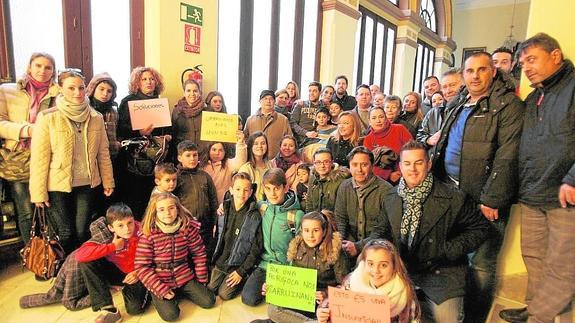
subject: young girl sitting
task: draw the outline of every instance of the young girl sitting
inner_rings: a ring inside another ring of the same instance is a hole
[[[392,243],[386,240],[376,239],[367,243],[358,257],[358,264],[356,268],[349,276],[344,284],[344,288],[351,291],[356,292],[379,295],[387,295],[389,299],[391,307],[390,317],[392,322],[404,323],[407,322],[414,322],[419,321],[420,311],[413,285],[408,277],[406,269],[396,249]],[[330,311],[328,307],[328,301],[327,298],[317,310],[317,318],[320,323],[328,322],[330,316]],[[361,311],[361,307],[356,310]]]
[[[327,287],[341,284],[345,275],[347,274],[347,270],[341,248],[342,240],[338,232],[334,232],[334,223],[331,217],[331,212],[322,213],[316,211],[305,214],[302,218],[301,229],[298,235],[290,242],[287,253],[287,258],[290,265],[305,268],[317,269],[316,301],[319,305],[327,296]],[[274,322],[294,322],[311,321],[314,317],[314,313],[300,311],[279,307],[268,303],[268,314],[270,319]]]
[[[282,139],[280,143],[280,150],[272,161],[272,167],[281,168],[285,173],[287,181],[288,187],[294,191],[296,187],[297,183],[297,169],[300,164],[301,166],[301,158],[297,149],[297,142],[294,136],[290,135],[285,135]]]
[[[179,318],[180,311],[176,296],[181,295],[190,299],[196,304],[204,308],[211,308],[215,303],[215,295],[204,285],[208,280],[207,256],[204,245],[199,233],[199,224],[183,206],[175,195],[166,192],[158,194],[151,198],[143,220],[142,229],[142,234],[139,239],[135,260],[135,267],[139,280],[151,291],[153,304],[161,318],[166,321],[173,321]],[[194,268],[190,268],[188,261],[189,255]]]

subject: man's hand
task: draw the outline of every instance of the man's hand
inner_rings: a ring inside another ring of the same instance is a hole
[[[118,234],[114,234],[114,239],[113,237],[112,243],[115,247],[115,250],[118,251],[123,249],[125,244],[125,240],[117,235]]]
[[[127,274],[122,282],[125,284],[127,284],[131,285],[137,283],[139,280],[137,276],[136,271],[133,271]]]
[[[342,244],[342,248],[346,251],[347,254],[353,257],[355,257],[357,254],[357,250],[354,243],[350,241],[344,240]]]
[[[226,279],[226,284],[228,287],[232,287],[237,285],[241,282],[242,278],[243,277],[236,272],[238,271],[233,271],[231,274],[230,273]]]
[[[480,204],[480,209],[483,214],[489,221],[493,221],[498,219],[498,209],[494,209],[487,206],[483,204]]]
[[[319,323],[327,323],[330,317],[330,311],[328,307],[318,307],[316,313],[317,318]]]
[[[114,188],[104,188],[104,191],[103,192],[106,197],[107,197],[111,196],[114,190]]]
[[[45,202],[40,202],[34,203],[37,208],[40,208],[49,207],[52,205],[48,202],[50,201],[43,201]]]
[[[562,209],[567,207],[567,203],[571,205],[575,205],[575,187],[572,186],[568,184],[563,184],[560,186],[559,193],[559,201],[561,205]]]

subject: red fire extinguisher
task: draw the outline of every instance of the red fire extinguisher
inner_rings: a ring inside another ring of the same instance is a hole
[[[181,79],[182,85],[186,80],[190,79],[195,81],[200,85],[200,89],[204,90],[203,89],[203,71],[199,68],[203,65],[200,64],[193,67],[194,68],[189,68],[184,70],[181,76]]]

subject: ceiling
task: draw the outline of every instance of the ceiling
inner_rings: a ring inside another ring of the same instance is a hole
[[[473,9],[490,7],[506,5],[511,5],[515,2],[519,4],[520,3],[527,3],[531,0],[452,0],[453,7],[455,11],[462,10],[468,10]]]

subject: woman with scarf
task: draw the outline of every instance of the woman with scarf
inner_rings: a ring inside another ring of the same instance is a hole
[[[54,105],[59,89],[55,81],[55,60],[51,55],[44,53],[35,53],[30,56],[28,67],[25,75],[15,83],[8,83],[0,85],[0,138],[3,139],[0,151],[0,177],[8,182],[14,203],[17,217],[18,227],[24,242],[29,241],[33,210],[30,200],[29,185],[30,157],[30,145],[38,113]]]
[[[154,69],[150,67],[136,67],[131,73],[128,87],[129,93],[121,102],[118,111],[119,118],[117,129],[117,137],[120,142],[134,137],[147,136],[166,136],[167,141],[171,140],[172,127],[162,127],[154,128],[152,124],[144,129],[138,130],[133,130],[131,124],[128,102],[138,100],[157,99],[164,89],[163,77]],[[121,151],[117,159],[118,194],[126,204],[130,206],[137,220],[141,219],[147,206],[150,195],[154,185],[154,179],[153,175],[145,176],[128,171],[127,164],[127,151]]]
[[[76,70],[67,70],[59,74],[58,79],[61,95],[56,98],[56,106],[39,113],[31,145],[31,159],[30,182],[30,191],[31,201],[39,208],[49,207],[49,218],[67,255],[90,237],[88,229],[90,222],[93,193],[96,186],[103,185],[103,193],[109,197],[114,189],[114,181],[105,126],[102,115],[90,107],[83,76]]]
[[[285,173],[287,181],[287,185],[292,191],[296,192],[296,187],[298,183],[297,179],[297,170],[298,166],[302,164],[302,160],[298,151],[297,143],[295,137],[291,135],[285,135],[280,142],[280,150],[276,156],[271,160],[272,167],[277,168],[281,168]]]
[[[202,111],[206,110],[207,106],[202,98],[202,94],[200,86],[195,80],[189,79],[182,84],[184,93],[182,98],[178,101],[173,110],[172,115],[172,123],[174,138],[174,147],[184,140],[189,140],[195,143],[198,147],[198,151],[201,156],[205,155],[209,143],[200,140],[201,128],[201,115]]]

